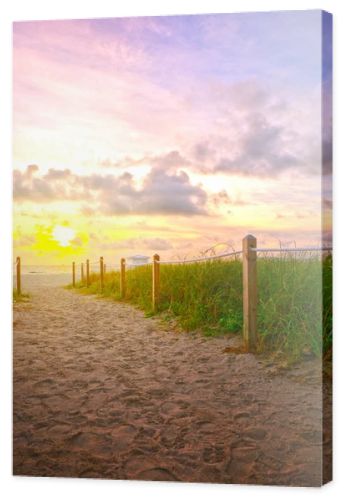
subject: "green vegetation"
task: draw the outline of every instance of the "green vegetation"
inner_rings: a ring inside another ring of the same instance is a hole
[[[21,302],[25,302],[29,300],[30,296],[28,293],[23,293],[19,294],[14,288],[13,293],[13,302],[16,303]]]
[[[332,338],[332,259],[329,255],[322,261],[316,254],[308,255],[282,254],[278,257],[265,256],[258,258],[258,329],[260,341],[259,346],[260,350],[280,351],[293,359],[297,358],[304,352],[319,355],[323,346],[324,352],[330,351]],[[237,259],[213,261],[181,265],[160,265],[160,300],[159,313],[164,313],[170,317],[176,317],[181,326],[189,331],[200,329],[207,335],[242,332],[242,260]],[[126,295],[125,300],[138,306],[151,315],[151,301],[152,267],[148,265],[128,270],[126,274]],[[78,282],[76,287],[85,293],[94,293],[120,301],[119,272],[112,272],[105,275],[103,292],[100,291],[99,275],[91,274],[91,284],[88,289]]]
[[[305,254],[299,255],[288,254],[278,258],[265,257],[258,260],[258,328],[260,335],[260,348],[268,348],[281,351],[296,359],[304,352],[310,352],[319,355],[324,347],[325,352],[331,347],[332,335],[332,283],[330,279],[332,275],[332,258],[328,257],[321,261],[320,257],[315,254],[309,255]]]

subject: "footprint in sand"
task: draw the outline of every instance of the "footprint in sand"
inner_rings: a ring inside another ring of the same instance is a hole
[[[212,464],[219,463],[223,461],[225,457],[225,454],[224,447],[221,445],[217,446],[212,446],[204,449],[203,452],[203,460],[207,463]]]
[[[136,479],[142,480],[161,481],[179,481],[178,477],[168,470],[168,469],[160,467],[153,467],[155,468],[146,469],[142,471],[141,471],[137,474]]]
[[[115,451],[124,451],[128,449],[134,440],[138,432],[137,428],[132,425],[120,425],[114,426],[109,434],[112,440],[112,445]]]
[[[72,436],[67,439],[67,442],[71,444],[75,447],[85,449],[92,449],[96,450],[100,447],[105,445],[110,442],[105,436],[94,433],[88,432],[78,432]]]
[[[247,430],[244,433],[245,436],[258,441],[258,440],[262,440],[266,437],[267,433],[268,432],[264,429],[260,428],[251,428]]]

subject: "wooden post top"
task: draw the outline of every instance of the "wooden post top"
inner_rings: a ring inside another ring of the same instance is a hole
[[[256,243],[256,239],[253,235],[249,234],[247,235],[243,238],[243,242],[249,242],[249,244]]]
[[[251,250],[252,248],[256,248],[257,244],[257,240],[254,236],[249,234],[243,238],[242,243],[243,251],[247,258],[252,259],[252,258],[256,259],[256,252]]]
[[[153,257],[153,261],[160,261],[160,256],[158,254],[154,254]]]
[[[120,258],[121,264],[125,264],[126,260],[125,258],[121,258],[121,260]]]

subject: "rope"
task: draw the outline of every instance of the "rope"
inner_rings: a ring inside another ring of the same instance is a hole
[[[236,251],[227,253],[211,256],[192,259],[186,260],[163,260],[157,262],[160,264],[184,264],[200,262],[215,260],[222,258],[233,256],[241,255],[244,251]],[[271,252],[300,252],[327,251],[331,251],[334,249],[331,247],[304,247],[300,248],[250,248],[251,251],[262,253]],[[93,272],[92,266],[98,266],[96,271],[99,271],[100,261],[89,262],[90,271]],[[113,271],[111,270],[119,271],[119,267],[111,266],[104,262],[107,271]],[[153,264],[153,262],[149,262],[149,263],[134,267],[140,267]],[[18,262],[16,261],[14,265]]]
[[[241,252],[243,251],[235,251],[237,252],[233,252],[212,256],[208,257],[204,257],[193,259],[178,261],[158,261],[160,265],[161,264],[182,264],[198,262],[213,260],[219,259],[224,257],[235,256],[243,253]]]
[[[309,248],[305,247],[307,248],[251,248],[252,251],[257,252],[302,252],[321,251],[332,251],[332,247],[313,247]]]

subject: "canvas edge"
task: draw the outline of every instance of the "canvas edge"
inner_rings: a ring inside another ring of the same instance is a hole
[[[322,9],[321,14],[321,26],[322,42],[321,53],[322,73],[321,88],[322,92],[321,99],[322,106],[321,111],[322,143],[322,206],[322,245],[331,247],[333,243],[332,222],[332,206],[333,202],[332,191],[333,157],[333,118],[332,114],[333,66],[333,14]],[[333,417],[332,396],[332,378],[333,362],[332,364],[333,350],[329,359],[322,355],[322,486],[333,480],[333,456],[332,421]],[[326,308],[332,308],[332,299],[324,300],[324,293],[322,299],[322,321]],[[332,282],[332,276],[327,278]]]

